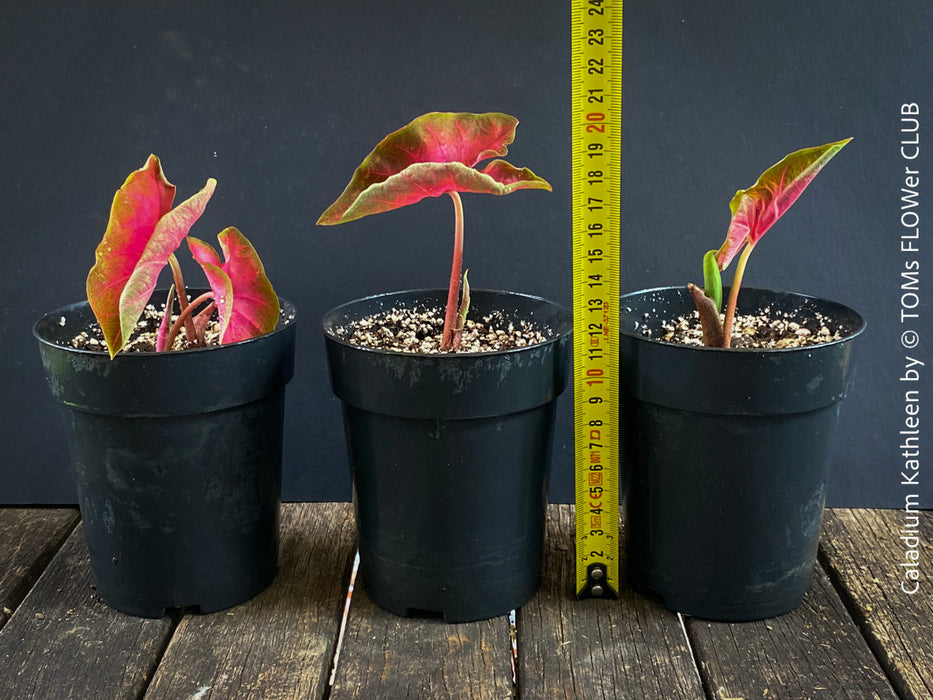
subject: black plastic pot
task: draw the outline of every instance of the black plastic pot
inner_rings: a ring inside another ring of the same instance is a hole
[[[65,344],[94,319],[86,301],[44,315],[33,328],[54,397],[63,405],[85,536],[99,596],[111,607],[137,616],[162,617],[168,608],[195,607],[207,613],[229,607],[256,595],[272,581],[277,569],[284,388],[293,374],[296,312],[292,304],[282,299],[283,316],[276,330],[258,338],[219,347],[166,353],[124,353],[111,360],[106,352],[79,351]],[[166,294],[157,292],[153,299],[163,301]]]
[[[818,546],[832,438],[842,400],[850,387],[853,366],[851,341],[866,328],[863,319],[851,309],[829,301],[795,294],[743,288],[739,297],[739,313],[750,313],[768,307],[804,318],[818,311],[847,333],[842,340],[811,347],[765,351],[698,348],[661,342],[644,336],[646,328],[657,339],[661,323],[696,308],[686,288],[663,288],[630,293],[622,298],[621,353],[623,498],[628,578],[633,589],[657,595],[669,609],[708,619],[738,621],[772,617],[797,607],[810,584]]]
[[[475,319],[496,310],[510,318],[528,320],[553,331],[554,339],[539,345],[502,352],[424,355],[395,353],[354,347],[335,336],[334,329],[372,313],[401,306],[444,306],[447,290],[402,292],[366,298],[339,307],[325,315],[323,323],[334,392],[342,399],[357,518],[362,584],[372,599],[383,608],[401,616],[440,615],[449,622],[477,620],[503,614],[529,600],[537,591],[546,509],[555,401],[566,386],[571,319],[569,310],[539,298],[503,292],[473,291],[469,316]]]

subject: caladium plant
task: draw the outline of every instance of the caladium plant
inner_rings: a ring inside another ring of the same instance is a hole
[[[172,208],[176,187],[166,180],[158,157],[151,154],[142,169],[132,172],[114,196],[108,227],[96,251],[96,261],[89,273],[86,285],[88,301],[102,330],[111,359],[124,348],[152,295],[161,272],[167,265],[171,268],[173,280],[156,344],[157,351],[170,350],[176,337],[184,325],[189,347],[205,346],[205,328],[213,313],[217,311],[220,343],[233,343],[269,332],[275,327],[279,316],[279,301],[255,250],[243,234],[231,226],[217,235],[226,261],[221,260],[211,245],[187,235],[204,210],[216,187],[216,181],[212,177],[200,191],[176,207]],[[191,253],[205,273],[211,290],[189,302],[176,250],[186,238]],[[179,312],[177,319],[172,321],[174,302],[177,297]]]
[[[520,169],[497,157],[480,170],[476,164],[493,157],[506,155],[509,144],[513,142],[518,121],[515,117],[499,113],[474,114],[433,112],[418,117],[404,127],[386,136],[363,161],[342,194],[319,218],[318,225],[335,225],[415,203],[426,197],[447,194],[453,199],[455,220],[454,247],[441,351],[457,350],[469,303],[469,286],[463,273],[463,292],[461,296],[461,275],[463,256],[463,207],[459,193],[467,192],[505,195],[520,189],[551,189],[550,184],[525,167]]]
[[[819,146],[800,150],[788,155],[763,173],[754,186],[737,192],[730,203],[732,218],[726,234],[726,240],[718,250],[710,250],[704,257],[704,290],[692,284],[688,285],[698,310],[703,328],[704,345],[729,348],[739,292],[748,258],[758,241],[796,201],[820,171],[852,138]],[[722,299],[721,273],[730,263],[741,250],[732,282],[724,320],[720,318]]]

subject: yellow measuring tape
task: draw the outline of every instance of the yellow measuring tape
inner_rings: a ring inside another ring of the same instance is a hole
[[[616,597],[619,589],[619,416],[618,366],[620,230],[620,188],[622,72],[622,0],[573,0],[572,36],[573,315],[576,547],[576,589],[578,597]]]

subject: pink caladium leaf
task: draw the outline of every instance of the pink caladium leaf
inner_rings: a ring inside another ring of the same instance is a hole
[[[483,172],[459,163],[417,163],[409,166],[403,171],[369,187],[358,196],[337,223],[342,223],[415,203],[426,197],[439,196],[450,191],[504,195],[519,189],[551,189],[550,185],[527,168],[519,169],[502,160],[495,160]]]
[[[113,199],[109,223],[103,238],[96,251],[96,262],[89,273],[86,284],[87,297],[102,329],[112,356],[123,346],[119,311],[121,294],[157,223],[171,208],[176,188],[165,179],[159,159],[151,154],[144,167],[130,174]]]
[[[494,156],[503,156],[514,139],[518,119],[501,113],[474,114],[432,112],[419,117],[381,141],[356,170],[352,179],[340,197],[323,213],[317,223],[323,225],[337,224],[412,204],[428,196],[438,196],[447,192],[470,192],[503,195],[519,189],[551,189],[549,184],[527,169],[519,169],[502,160],[494,161],[481,171],[472,167],[479,162]]]
[[[725,241],[716,254],[719,269],[724,270],[739,251],[747,244],[753,246],[794,203],[822,169],[852,138],[801,150],[790,154],[762,174],[754,186],[745,190],[739,190],[730,203],[732,218]]]
[[[225,260],[221,261],[215,250],[208,244],[191,236],[187,238],[192,255],[205,272],[212,290],[220,324],[220,342],[224,344],[237,342],[271,332],[277,324],[280,310],[278,298],[267,276],[257,253],[245,236],[237,228],[229,227],[217,235]]]
[[[232,283],[228,274],[223,269],[221,260],[213,247],[207,243],[190,235],[186,238],[191,255],[200,265],[206,276],[213,295],[213,300],[218,313],[220,339],[224,336],[232,314],[233,306],[233,292]]]
[[[108,227],[96,251],[96,262],[89,273],[86,286],[89,303],[102,329],[111,359],[123,348],[150,298],[158,280],[159,274],[195,222],[200,217],[216,186],[216,180],[210,179],[201,191],[175,208],[171,208],[176,188],[165,179],[158,157],[151,155],[143,168],[131,174],[115,195]]]

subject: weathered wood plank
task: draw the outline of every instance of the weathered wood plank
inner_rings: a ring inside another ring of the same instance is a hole
[[[859,700],[897,698],[896,694],[834,589],[826,573],[817,565],[812,584],[801,605],[790,613],[766,620],[736,624],[707,622],[697,619],[687,619],[687,625],[707,688],[715,699],[738,698],[850,699]]]
[[[6,698],[137,698],[144,689],[174,627],[172,619],[149,620],[131,617],[108,608],[95,594],[83,529],[79,526],[51,561],[47,569],[0,633],[0,685]]]
[[[902,510],[864,510],[834,509],[826,513],[821,553],[824,564],[850,601],[850,608],[877,657],[881,660],[899,693],[905,698],[933,698],[933,569],[933,512],[908,513]],[[909,576],[910,571],[917,571],[918,582]]]
[[[627,590],[621,591],[619,601],[590,600],[578,602],[572,589],[575,578],[574,538],[574,511],[571,505],[552,505],[549,510],[547,537],[541,588],[537,596],[518,612],[519,687],[523,698],[635,698],[654,699],[699,698],[704,694],[679,618],[658,605]]]
[[[184,615],[147,693],[147,698],[274,698],[322,697],[329,681],[330,670],[346,596],[346,588],[355,547],[355,531],[350,504],[334,503],[283,504],[279,573],[270,587],[253,599],[232,609],[207,615]]]
[[[513,696],[511,661],[510,628],[508,615],[474,623],[447,624],[440,620],[398,617],[379,608],[365,593],[361,586],[357,585],[353,597],[330,700],[342,700],[346,698],[425,698],[438,699],[487,698],[504,700]]]
[[[0,508],[0,629],[6,622],[76,525],[79,518],[77,508]]]

